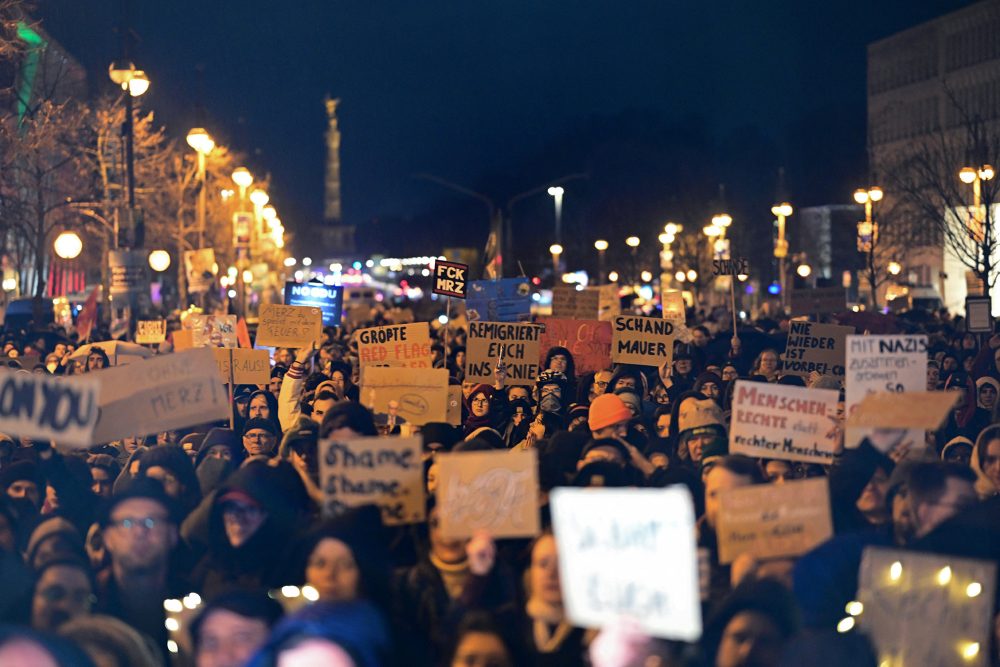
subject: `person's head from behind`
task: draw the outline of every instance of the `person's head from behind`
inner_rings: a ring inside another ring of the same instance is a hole
[[[389,636],[385,622],[375,607],[365,602],[337,603],[318,602],[300,609],[277,624],[267,642],[249,663],[249,667],[380,667],[388,663]]]
[[[7,625],[0,627],[0,664],[4,667],[65,667],[88,666],[92,663],[76,645],[49,633],[41,633],[22,626]]]
[[[94,586],[88,565],[80,560],[65,558],[47,562],[36,574],[31,606],[31,626],[37,630],[51,632],[67,621],[89,613],[94,602]]]
[[[138,479],[129,486],[124,493],[112,498],[100,521],[105,545],[112,562],[116,576],[155,574],[166,569],[171,551],[177,543],[178,533],[173,502],[157,481],[149,479]]]
[[[282,616],[283,611],[280,605],[262,592],[253,592],[241,590],[223,594],[215,598],[204,607],[189,627],[193,645],[195,667],[240,667],[246,664],[251,657],[266,641],[271,629]]]
[[[934,530],[937,526],[977,503],[977,497],[974,486],[976,478],[972,470],[959,464],[939,462],[923,462],[914,465],[909,472],[907,483],[910,507],[910,513],[914,523],[915,537],[922,537]]]
[[[357,402],[345,400],[337,403],[328,410],[321,421],[320,434],[320,439],[345,439],[379,435],[373,417],[369,410]]]
[[[447,664],[451,667],[515,667],[515,665],[522,664],[508,635],[504,628],[485,612],[474,612],[465,616],[455,634],[455,638]]]
[[[768,579],[748,581],[735,589],[708,621],[704,638],[707,651],[710,655],[714,654],[714,667],[776,667],[779,663],[784,645],[795,634],[798,625],[794,600],[788,590],[776,581]]]
[[[718,515],[722,494],[727,491],[763,482],[763,477],[757,462],[751,458],[739,455],[731,455],[717,459],[705,477],[705,517],[708,524],[713,530],[716,528]]]

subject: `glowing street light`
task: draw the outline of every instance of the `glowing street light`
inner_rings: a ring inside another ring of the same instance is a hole
[[[604,284],[605,264],[605,252],[609,246],[608,241],[603,239],[599,239],[594,242],[594,247],[598,252],[598,277],[597,284]]]
[[[678,283],[683,283],[685,282],[687,278],[685,272],[681,270],[677,271],[674,277]]]
[[[900,263],[895,261],[890,261],[888,264],[887,269],[889,273],[894,276],[898,276],[902,271],[902,267]]]
[[[555,240],[556,244],[561,243],[561,216],[563,197],[565,191],[563,187],[559,186],[552,186],[547,189],[547,193],[554,198],[555,226]]]
[[[561,244],[556,243],[549,246],[549,250],[552,256],[553,266],[553,274],[555,282],[558,282],[560,278],[560,257],[564,249]]]
[[[809,264],[802,264],[797,267],[796,272],[800,277],[805,278],[810,277],[812,270]]]
[[[608,247],[608,242],[605,240],[597,240],[594,244],[595,249],[601,252],[606,251]]]
[[[970,231],[977,242],[981,242],[983,238],[983,232],[985,225],[985,211],[982,205],[982,182],[992,180],[995,174],[994,168],[989,163],[977,168],[965,167],[959,171],[959,179],[964,183],[973,185],[973,212]]]
[[[216,144],[214,140],[205,128],[197,127],[191,129],[187,135],[186,140],[189,146],[201,155],[206,156],[214,150]]]
[[[166,250],[158,249],[150,252],[148,259],[148,261],[150,268],[157,272],[163,272],[167,270],[172,262],[169,254]]]
[[[792,215],[793,209],[790,203],[786,202],[782,202],[771,207],[772,214],[776,216],[778,227],[778,234],[774,245],[773,256],[779,260],[779,280],[781,299],[784,304],[786,291],[785,289],[786,281],[785,262],[788,252],[789,244],[785,237],[786,225],[786,219]]]
[[[697,280],[698,276],[697,271],[693,269],[689,269],[686,274],[687,280],[693,282]]]
[[[652,274],[649,270],[645,270],[641,272],[640,277],[643,283],[648,283],[652,281]]]
[[[250,192],[249,200],[258,208],[265,206],[269,200],[269,196],[266,191],[260,188],[256,188]]]
[[[82,251],[83,245],[81,238],[75,232],[69,231],[64,231],[57,236],[53,244],[53,248],[57,256],[63,259],[74,259],[80,255]]]
[[[640,245],[640,241],[639,237],[635,236],[631,236],[626,239],[626,245],[632,248],[636,248]]]
[[[619,279],[619,275],[617,271],[611,271],[608,275],[608,280],[613,283],[617,281]]]

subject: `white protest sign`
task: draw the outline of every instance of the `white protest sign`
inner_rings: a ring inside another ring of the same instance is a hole
[[[135,342],[138,344],[156,344],[164,342],[166,337],[166,320],[138,320],[136,323],[136,337]]]
[[[839,439],[838,392],[834,390],[818,389],[738,380],[735,389],[730,430],[730,453],[754,457],[781,459],[830,464]]]
[[[389,525],[423,522],[426,513],[421,437],[370,437],[338,441],[327,440],[320,443],[320,485],[324,496],[323,511],[326,516],[336,516],[349,508],[374,503],[380,507],[384,522]]]
[[[129,436],[146,435],[230,418],[230,409],[227,395],[219,380],[219,373],[212,350],[208,348],[196,348],[182,352],[158,356],[126,365],[102,370],[94,374],[100,383],[100,416],[94,429],[93,442],[103,443]]]
[[[845,395],[845,413],[848,419],[867,395],[876,393],[889,392],[894,393],[924,391],[926,387],[927,349],[927,337],[920,335],[852,335],[847,337],[847,361]],[[845,447],[856,447],[870,431],[848,427],[845,432]],[[908,432],[904,439],[910,442],[924,444],[924,432],[915,429]]]
[[[589,489],[557,488],[550,494],[554,532],[557,542],[561,586],[568,619],[573,626],[600,628],[621,617],[631,618],[647,633],[654,636],[691,642],[699,639],[702,629],[693,503],[688,489],[675,486],[662,489]]]
[[[0,432],[13,436],[53,441],[57,444],[75,447],[87,447],[94,444],[91,436],[98,417],[100,383],[97,377],[98,373],[67,377],[57,377],[39,374],[1,370],[0,375]]]

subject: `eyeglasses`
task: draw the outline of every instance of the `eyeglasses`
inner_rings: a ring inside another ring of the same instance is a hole
[[[272,434],[268,433],[248,433],[243,435],[244,440],[254,440],[258,442],[274,439],[276,437]]]
[[[140,518],[128,518],[112,521],[109,525],[130,532],[140,527],[148,531],[152,531],[157,528],[167,525],[168,522],[166,518],[146,517]]]
[[[490,400],[484,397],[482,398],[473,398],[471,401],[472,404],[488,404]]]
[[[60,602],[69,598],[75,605],[91,605],[96,603],[96,596],[84,590],[75,590],[71,591],[60,585],[54,585],[38,591],[38,595],[48,602]]]
[[[595,380],[593,384],[595,387],[602,388],[602,389],[607,387],[609,383],[609,382],[605,381]]]

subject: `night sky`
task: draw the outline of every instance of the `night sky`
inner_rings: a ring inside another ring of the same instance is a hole
[[[798,206],[849,201],[851,179],[864,178],[865,46],[870,42],[970,3],[956,0],[889,0],[882,2],[681,2],[674,0],[511,0],[496,2],[294,0],[286,3],[269,1],[134,0],[134,26],[141,40],[134,58],[154,82],[143,103],[152,107],[171,131],[181,137],[196,120],[196,105],[206,108],[208,129],[224,142],[252,153],[251,169],[271,171],[273,199],[287,226],[321,218],[325,119],[321,100],[327,92],[340,97],[344,216],[357,225],[376,218],[420,218],[453,196],[411,175],[427,171],[505,199],[522,184],[512,172],[527,172],[526,163],[588,124],[626,112],[648,113],[667,122],[696,117],[712,136],[755,136],[774,148],[776,162],[788,166],[789,195]],[[45,28],[89,69],[92,89],[111,86],[105,70],[118,51],[119,2],[43,0],[39,11]],[[739,193],[742,174],[725,168],[728,190]],[[535,181],[560,175],[540,168]],[[572,215],[572,192],[567,194],[567,216]],[[204,64],[203,84],[195,70]]]

